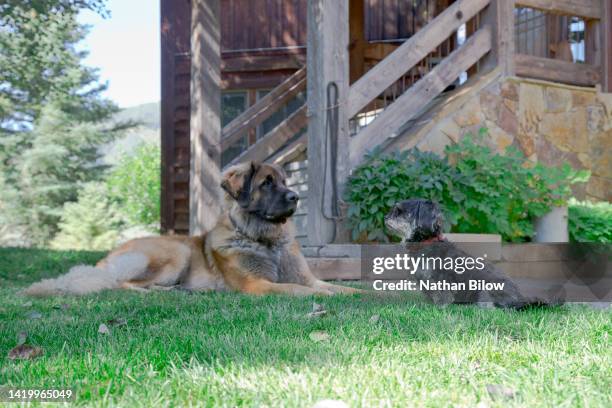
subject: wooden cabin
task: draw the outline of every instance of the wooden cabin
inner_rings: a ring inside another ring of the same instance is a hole
[[[196,233],[211,228],[219,211],[218,178],[224,166],[246,160],[272,161],[285,166],[303,197],[296,220],[301,241],[315,244],[346,241],[340,199],[344,180],[368,150],[378,146],[388,149],[422,148],[436,151],[477,126],[491,127],[491,144],[516,144],[532,159],[553,163],[568,161],[577,167],[594,166],[594,182],[582,195],[603,199],[612,188],[612,173],[598,155],[612,125],[612,103],[607,96],[612,89],[612,6],[610,0],[226,0],[161,0],[162,88],[162,229],[169,233]],[[585,146],[555,127],[555,114],[562,114],[568,129],[589,141]]]

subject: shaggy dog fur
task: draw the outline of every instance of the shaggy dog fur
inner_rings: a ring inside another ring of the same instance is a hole
[[[223,174],[221,186],[226,192],[226,211],[212,230],[201,236],[165,236],[130,240],[111,252],[95,266],[75,266],[65,275],[35,283],[25,290],[27,295],[83,294],[118,288],[141,290],[180,288],[190,290],[232,290],[253,294],[282,293],[296,295],[354,293],[358,290],[321,281],[312,274],[296,240],[290,218],[297,208],[298,195],[286,187],[284,171],[280,167],[268,164],[247,163],[231,167]]]
[[[466,283],[471,280],[484,281],[494,283],[504,283],[503,291],[495,290],[427,290],[423,292],[434,304],[479,304],[484,306],[493,305],[497,307],[519,309],[535,306],[546,305],[544,301],[525,298],[520,292],[518,287],[512,280],[491,264],[485,263],[483,269],[471,269],[459,274],[452,270],[440,269],[431,270],[422,268],[417,271],[414,276],[417,280],[422,280],[453,283]],[[464,258],[470,256],[442,236],[443,216],[437,204],[427,200],[417,199],[402,201],[395,205],[385,217],[385,225],[392,232],[402,238],[404,243],[413,243],[407,246],[409,251],[416,251],[415,256],[450,258]]]

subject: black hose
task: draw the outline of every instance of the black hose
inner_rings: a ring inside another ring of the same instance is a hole
[[[339,113],[339,108],[338,104],[339,98],[339,94],[338,85],[333,81],[328,83],[327,87],[326,116],[326,129],[324,163],[324,172],[323,189],[321,201],[321,211],[324,218],[333,221],[334,225],[332,238],[332,242],[336,239],[336,220],[340,218],[340,213],[338,201],[337,164]],[[328,159],[331,166],[330,170],[331,180],[331,215],[327,214],[325,208],[325,189],[327,178]]]

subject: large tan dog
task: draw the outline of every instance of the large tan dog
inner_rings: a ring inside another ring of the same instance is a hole
[[[227,211],[220,219],[215,228],[206,234],[197,237],[177,236],[155,237],[131,240],[114,250],[94,267],[88,266],[76,266],[60,278],[43,280],[30,286],[24,292],[29,295],[76,294],[85,294],[107,289],[121,288],[142,290],[179,287],[190,290],[232,290],[252,294],[285,293],[295,295],[354,293],[355,289],[323,282],[312,274],[293,235],[293,227],[288,218],[296,211],[298,195],[286,187],[284,172],[280,167],[268,164],[247,163],[232,167],[223,174],[222,187],[226,192]]]

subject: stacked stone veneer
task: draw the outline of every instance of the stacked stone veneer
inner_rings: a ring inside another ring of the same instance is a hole
[[[602,93],[595,89],[571,86],[549,82],[516,78],[496,79],[484,87],[468,92],[455,103],[452,110],[444,109],[432,120],[433,126],[429,126],[418,139],[417,147],[441,153],[446,145],[458,141],[467,133],[477,134],[481,126],[489,129],[487,143],[494,149],[501,152],[509,145],[514,145],[522,150],[529,159],[551,165],[557,165],[567,162],[576,168],[591,170],[592,175],[588,184],[576,187],[575,192],[579,198],[612,201],[612,167],[610,159],[612,152],[612,94]]]

